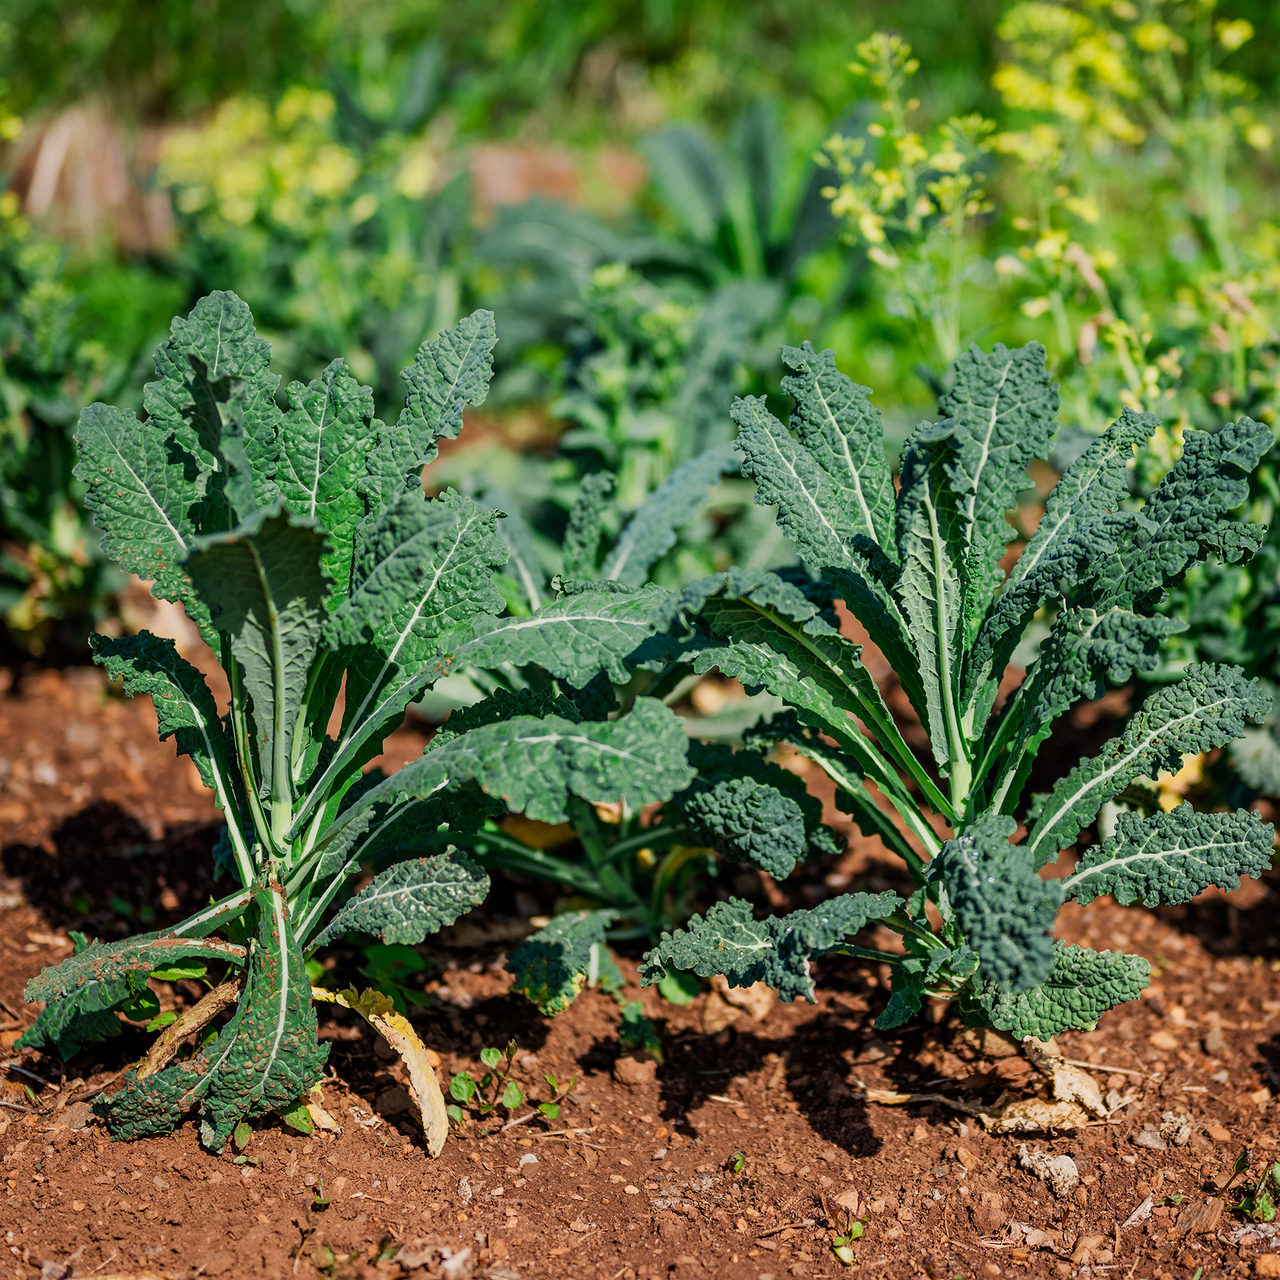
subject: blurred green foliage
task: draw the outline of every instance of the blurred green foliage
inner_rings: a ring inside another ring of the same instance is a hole
[[[430,483],[455,483],[521,516],[540,582],[558,573],[564,532],[589,476],[612,473],[623,517],[689,459],[731,439],[726,407],[735,393],[778,394],[777,346],[807,336],[841,350],[844,371],[875,388],[891,441],[933,410],[953,358],[971,341],[1044,342],[1064,393],[1063,459],[1127,405],[1157,413],[1165,424],[1134,474],[1139,497],[1177,457],[1183,426],[1210,427],[1245,412],[1272,421],[1277,403],[1280,253],[1274,129],[1280,89],[1280,10],[1263,0],[874,1],[854,8],[826,0],[486,0],[463,6],[432,0],[214,0],[186,7],[104,0],[14,0],[0,12],[0,143],[72,101],[103,100],[122,118],[169,128],[155,181],[172,192],[177,243],[144,263],[82,245],[69,257],[9,213],[0,230],[4,458],[0,600],[9,633],[30,653],[113,605],[69,470],[71,425],[85,398],[129,399],[159,322],[213,288],[232,288],[252,304],[287,379],[313,377],[338,350],[392,407],[403,367],[422,340],[478,304],[497,309],[502,335],[483,445],[440,460]],[[1195,571],[1168,606],[1192,622],[1177,659],[1224,658],[1279,677],[1280,538],[1249,566]],[[585,191],[582,203],[477,204],[470,176],[478,145],[499,138],[530,148],[619,149],[642,157],[648,176],[634,193]],[[651,570],[672,584],[734,559],[758,514],[746,483],[726,476]],[[1278,485],[1270,461],[1257,470],[1251,518],[1270,519]]]

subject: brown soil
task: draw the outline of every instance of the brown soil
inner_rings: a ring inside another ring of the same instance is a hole
[[[714,1035],[703,1031],[709,995],[677,1008],[630,981],[625,995],[642,1000],[663,1034],[665,1065],[619,1062],[617,1003],[591,990],[554,1021],[509,995],[502,953],[550,903],[535,885],[497,885],[489,904],[432,947],[431,1007],[413,1012],[422,1037],[442,1055],[441,1075],[478,1068],[479,1049],[517,1039],[515,1077],[538,1102],[547,1095],[542,1074],[583,1077],[558,1120],[482,1137],[476,1121],[433,1162],[395,1104],[399,1068],[351,1014],[322,1012],[322,1034],[333,1044],[323,1103],[344,1131],[308,1138],[260,1121],[241,1162],[203,1151],[189,1122],[171,1137],[115,1146],[87,1116],[85,1096],[138,1055],[150,1038],[135,1027],[70,1063],[9,1048],[34,1013],[20,995],[29,976],[68,953],[67,928],[110,937],[172,921],[209,894],[215,811],[188,764],[155,740],[151,704],[111,696],[95,670],[36,673],[0,702],[0,1256],[0,1276],[245,1276],[602,1277],[725,1277],[758,1280],[841,1275],[822,1198],[856,1188],[871,1206],[852,1272],[869,1277],[1106,1276],[1138,1278],[1280,1274],[1280,1231],[1251,1227],[1228,1207],[1211,1229],[1189,1233],[1243,1146],[1279,1159],[1280,947],[1275,877],[1174,910],[1121,909],[1106,900],[1062,913],[1063,936],[1147,955],[1156,975],[1143,1000],[1108,1013],[1095,1032],[1059,1038],[1066,1057],[1116,1068],[1097,1072],[1101,1085],[1135,1095],[1114,1121],[1055,1138],[987,1137],[973,1120],[938,1103],[880,1106],[865,1101],[864,1089],[899,1089],[991,1104],[1003,1087],[1029,1081],[1026,1062],[958,1029],[947,1007],[890,1036],[870,1027],[886,996],[883,973],[847,960],[821,964],[818,1004],[772,1005],[761,1022],[745,1013]],[[756,886],[778,905],[810,903],[847,887],[896,887],[897,871],[859,839],[844,858],[781,885]],[[1062,1200],[1019,1166],[1020,1145],[1076,1160],[1082,1184]],[[1193,1130],[1185,1146],[1142,1135],[1169,1110],[1187,1114]],[[419,752],[424,735],[406,727],[389,745],[383,764],[391,768]],[[156,983],[164,1007],[188,1005],[198,991]],[[1133,1227],[1120,1226],[1148,1195],[1154,1212]],[[1072,729],[1077,743],[1099,731],[1083,716]]]

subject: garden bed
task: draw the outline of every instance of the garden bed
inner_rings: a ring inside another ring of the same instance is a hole
[[[1065,1057],[1115,1068],[1094,1072],[1103,1088],[1135,1095],[1109,1122],[1056,1137],[988,1136],[971,1116],[938,1102],[888,1106],[866,1102],[864,1090],[925,1091],[972,1105],[1031,1080],[1030,1064],[957,1027],[950,1009],[889,1035],[870,1027],[888,993],[876,971],[847,960],[820,964],[817,1005],[777,1005],[708,1032],[728,1009],[713,995],[678,1008],[635,986],[633,959],[622,958],[629,989],[659,1026],[667,1059],[661,1067],[619,1061],[616,1002],[590,990],[555,1020],[510,995],[502,955],[525,931],[533,889],[498,884],[483,911],[431,942],[433,1008],[413,1013],[419,1032],[441,1057],[440,1076],[477,1068],[482,1046],[518,1041],[515,1076],[538,1101],[543,1073],[583,1077],[559,1118],[483,1137],[475,1121],[433,1161],[397,1103],[400,1066],[383,1059],[367,1025],[341,1010],[321,1012],[321,1035],[332,1045],[322,1103],[343,1132],[305,1138],[270,1119],[259,1122],[241,1162],[204,1151],[190,1122],[172,1137],[114,1145],[89,1117],[89,1096],[146,1046],[141,1028],[88,1050],[70,1064],[9,1048],[33,1015],[20,995],[27,978],[70,953],[68,928],[108,937],[167,923],[207,899],[216,814],[192,767],[157,740],[151,703],[110,696],[97,670],[34,673],[0,699],[0,1036],[5,1108],[0,1108],[0,1275],[389,1275],[604,1278],[833,1276],[846,1270],[832,1256],[824,1197],[859,1190],[871,1207],[852,1271],[869,1276],[1113,1275],[1131,1277],[1279,1274],[1280,1232],[1250,1227],[1228,1209],[1206,1230],[1184,1235],[1246,1144],[1275,1159],[1280,1088],[1280,946],[1275,873],[1226,897],[1211,892],[1184,909],[1118,909],[1107,899],[1063,910],[1058,929],[1073,942],[1138,951],[1156,966],[1145,998],[1105,1015],[1096,1032],[1059,1037]],[[784,885],[798,907],[844,887],[896,888],[898,873],[859,837],[843,860]],[[1075,1160],[1082,1181],[1061,1200],[1019,1165],[1020,1144]],[[391,769],[419,753],[426,734],[408,726],[389,741],[381,763]],[[1193,1130],[1184,1146],[1155,1136],[1165,1111],[1185,1112]],[[196,989],[161,987],[164,1008],[190,1003]],[[1151,1212],[1131,1227],[1122,1225],[1150,1196]]]

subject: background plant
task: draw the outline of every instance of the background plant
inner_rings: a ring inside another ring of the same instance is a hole
[[[177,268],[190,279],[193,295],[228,286],[243,295],[271,335],[287,376],[311,377],[337,348],[348,352],[353,370],[373,385],[380,402],[395,407],[400,394],[399,372],[427,335],[455,322],[460,302],[455,243],[464,233],[467,214],[465,184],[445,181],[442,163],[446,134],[431,128],[442,88],[442,50],[427,40],[392,80],[384,67],[361,61],[354,76],[334,71],[332,90],[291,84],[272,105],[252,96],[225,101],[207,125],[174,132],[166,141],[157,181],[173,189],[183,237]]]

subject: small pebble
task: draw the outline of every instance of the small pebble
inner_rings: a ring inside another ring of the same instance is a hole
[[[627,1184],[624,1188],[624,1192],[629,1195],[639,1194],[639,1188],[633,1184]]]

